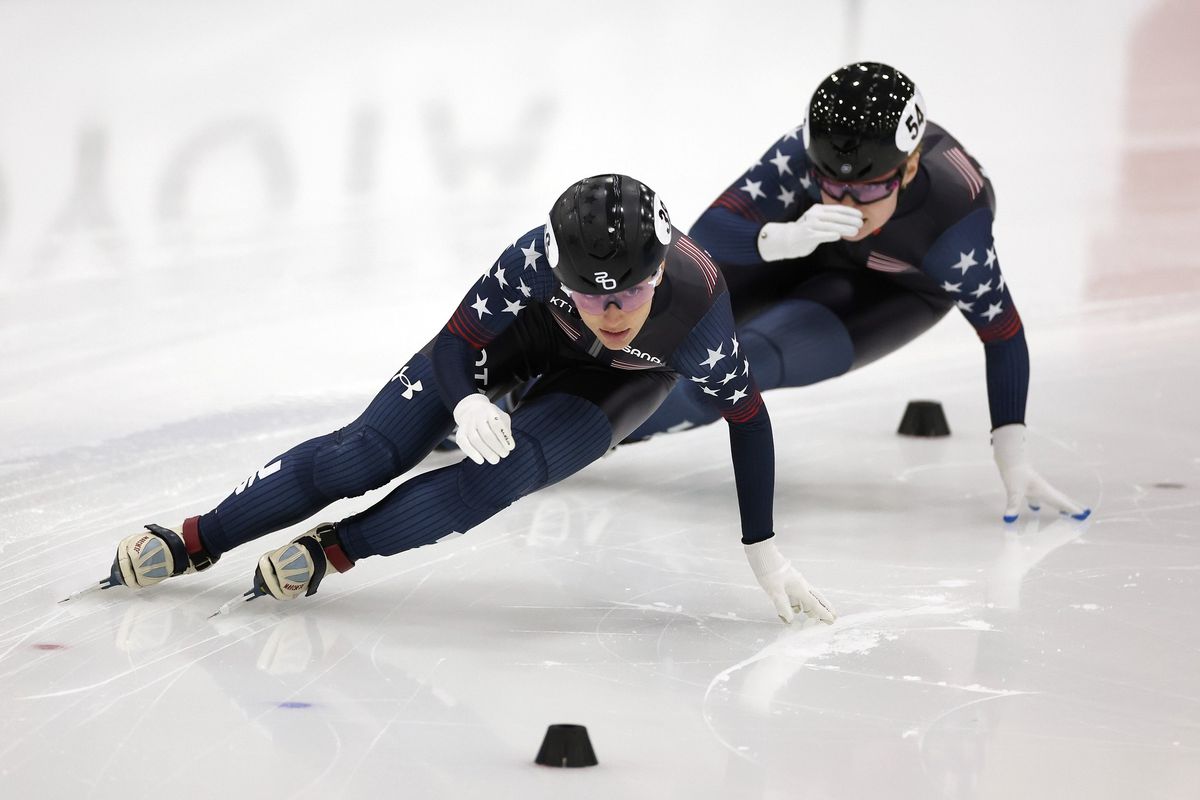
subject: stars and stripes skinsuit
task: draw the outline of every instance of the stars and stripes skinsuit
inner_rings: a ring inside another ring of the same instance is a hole
[[[975,330],[985,349],[987,386],[992,428],[1024,421],[1030,364],[1022,323],[1000,269],[992,234],[995,199],[991,184],[974,158],[946,131],[930,122],[924,137],[917,176],[901,191],[895,213],[878,232],[858,242],[838,241],[820,245],[809,257],[765,263],[759,254],[756,241],[764,223],[794,221],[821,199],[804,152],[802,128],[790,130],[704,212],[689,234],[719,262],[729,286],[741,345],[754,369],[759,389],[807,385],[839,375],[894,351],[931,327],[955,306]],[[631,439],[708,423],[715,419],[694,385],[680,385]]]
[[[546,262],[541,225],[518,238],[473,286],[439,334],[396,372],[358,419],[341,429],[300,444],[271,460],[198,522],[201,541],[214,556],[264,534],[302,521],[332,502],[380,487],[419,463],[453,428],[452,410],[465,396],[481,390],[494,397],[536,376],[541,376],[510,415],[516,449],[496,465],[462,462],[422,474],[403,483],[371,507],[336,524],[343,549],[350,559],[401,552],[474,527],[522,496],[566,478],[601,456],[643,422],[680,378],[697,385],[713,413],[728,420],[744,543],[771,538],[775,459],[770,420],[737,338],[726,285],[713,261],[684,234],[675,233],[645,326],[623,352],[606,350],[584,324]]]

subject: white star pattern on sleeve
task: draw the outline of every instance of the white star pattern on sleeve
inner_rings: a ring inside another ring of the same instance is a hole
[[[802,175],[800,178],[800,182],[803,188],[807,191],[811,187],[812,183],[811,179],[806,175]]]
[[[471,307],[476,310],[480,320],[484,314],[492,314],[488,308],[486,299],[482,298],[478,293],[476,296],[476,302]]]
[[[994,248],[989,247],[986,251],[987,256],[984,264],[988,269],[992,269],[997,259]]]
[[[726,356],[722,353],[723,345],[719,345],[716,351],[706,348],[709,357],[704,361],[700,362],[702,365],[710,369],[716,365],[721,360]]]
[[[527,298],[530,297],[532,292],[531,288],[525,285],[522,278],[519,282],[518,290]]]
[[[986,317],[989,322],[993,320],[995,316],[997,316],[1002,313],[1002,302],[997,302],[997,303],[989,305],[988,309],[981,314]]]
[[[503,265],[497,264],[494,276],[502,289],[509,285],[505,278]]]
[[[784,139],[798,139],[799,137],[800,127],[796,127],[790,131],[786,135],[785,133]]]
[[[737,370],[735,366],[735,370],[725,375],[724,379],[719,382],[719,385],[724,385],[732,380],[737,377]]]
[[[775,158],[770,159],[770,163],[775,165],[779,172],[781,178],[785,173],[792,174],[792,171],[789,165],[790,157],[785,155],[777,148]]]
[[[744,366],[743,375],[744,376],[748,375],[750,371],[750,366],[747,358],[743,363]]]
[[[746,180],[746,185],[739,188],[749,194],[752,200],[761,197],[766,197],[765,193],[761,189],[762,181],[751,181],[748,177]]]
[[[1003,291],[1005,287],[1005,276],[1002,274],[1000,277],[997,287],[997,291]]]
[[[518,301],[509,301],[505,300],[506,305],[503,311],[513,314],[515,316],[526,307]]]
[[[731,337],[732,345],[732,349],[731,356],[735,357],[737,356],[740,345],[736,337]]]
[[[942,284],[941,288],[946,292],[959,293],[961,290],[962,283],[953,284],[947,281]]]
[[[968,311],[968,312],[972,310],[974,304],[960,300],[956,303],[957,307],[961,310]]]
[[[690,380],[694,382],[702,384],[707,383],[709,379],[708,376],[690,376]]]
[[[960,269],[964,276],[970,267],[978,264],[974,256],[976,251],[973,249],[968,253],[960,253],[960,257],[959,261],[951,266],[951,268]]]
[[[972,293],[973,297],[979,298],[991,291],[992,288],[990,279],[989,281],[980,284]]]
[[[785,209],[795,202],[795,192],[781,187],[781,193],[776,198],[785,205]]]
[[[728,399],[735,405],[739,400],[748,395],[748,393],[742,389],[736,389]]]
[[[707,386],[703,386],[702,389],[705,394],[712,396],[719,396],[719,392],[715,389],[713,389]]]
[[[537,260],[541,257],[541,253],[538,252],[535,245],[535,240],[531,240],[530,244],[528,248],[520,248],[525,258],[524,269],[532,268],[536,273],[537,267]]]

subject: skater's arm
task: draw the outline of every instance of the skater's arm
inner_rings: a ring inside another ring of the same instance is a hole
[[[989,209],[977,209],[949,228],[934,244],[922,264],[923,271],[932,276],[954,300],[961,313],[974,328],[985,349],[987,385],[992,428],[993,453],[1006,493],[1004,521],[1014,522],[1027,504],[1035,510],[1045,503],[1082,521],[1091,513],[1046,481],[1033,467],[1026,446],[1025,414],[1030,372],[1029,356],[1023,325],[1001,271],[992,234],[992,215]]]
[[[742,540],[747,558],[757,580],[770,599],[782,621],[789,624],[798,613],[832,624],[836,618],[835,610],[776,547],[773,530],[774,448],[770,418],[750,372],[750,366],[737,340],[727,292],[721,280],[716,301],[671,358],[672,365],[684,379],[695,382],[729,425],[729,438],[742,527]]]
[[[737,341],[727,292],[722,291],[714,304],[671,357],[670,362],[683,379],[698,384],[707,399],[729,424],[730,445],[742,527],[742,541],[747,545],[773,537],[774,447],[770,419],[760,393],[750,373],[750,366]]]
[[[474,346],[456,334],[450,332],[444,328],[436,338],[432,355],[433,368],[436,376],[440,397],[447,408],[453,411],[459,401],[477,391],[474,376],[473,365],[485,343]]]
[[[921,266],[922,270],[935,280],[975,330],[984,347],[990,414],[993,428],[1024,421],[1029,379],[1029,356],[1022,322],[1001,270],[992,233],[992,213],[987,209],[977,209],[946,230],[931,247]]]
[[[452,411],[463,398],[476,392],[475,365],[482,350],[514,321],[519,314],[532,303],[545,302],[554,292],[558,285],[545,258],[542,238],[543,226],[538,226],[517,239],[477,281],[467,293],[436,339],[433,350],[433,366],[442,400]]]
[[[991,423],[993,429],[1009,424],[1024,423],[1028,391],[1030,369],[1029,354],[1023,329],[1019,327],[1009,339],[984,343],[986,366],[986,375]]]
[[[816,200],[808,174],[809,169],[803,146],[802,128],[797,128],[789,131],[777,141],[741,176],[728,187],[699,218],[688,233],[724,267],[762,264],[764,260],[759,247],[759,240],[764,224],[795,221]]]
[[[689,235],[698,242],[723,266],[744,266],[764,263],[757,247],[757,239],[764,221],[745,217],[726,208],[715,205],[705,211],[690,229]]]

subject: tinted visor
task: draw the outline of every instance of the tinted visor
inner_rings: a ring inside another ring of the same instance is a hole
[[[564,290],[568,293],[578,308],[590,314],[603,314],[610,303],[615,303],[620,310],[627,312],[637,310],[652,300],[660,272],[656,272],[652,277],[623,291],[605,294],[586,294],[569,290],[564,285]]]
[[[884,199],[894,193],[900,185],[901,179],[899,171],[894,175],[877,181],[859,182],[842,182],[830,179],[817,172],[816,179],[822,192],[839,201],[848,193],[858,204],[870,204]]]

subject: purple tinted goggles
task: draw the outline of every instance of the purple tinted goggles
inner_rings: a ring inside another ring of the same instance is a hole
[[[836,200],[840,200],[848,193],[858,204],[868,204],[880,201],[894,193],[900,184],[901,178],[899,173],[879,181],[867,182],[841,182],[830,179],[817,172],[816,179],[821,191]]]
[[[566,290],[579,309],[591,314],[603,314],[610,303],[615,303],[620,310],[627,312],[633,311],[642,307],[653,298],[655,288],[661,273],[657,273],[650,278],[623,291],[599,295],[587,294]]]

